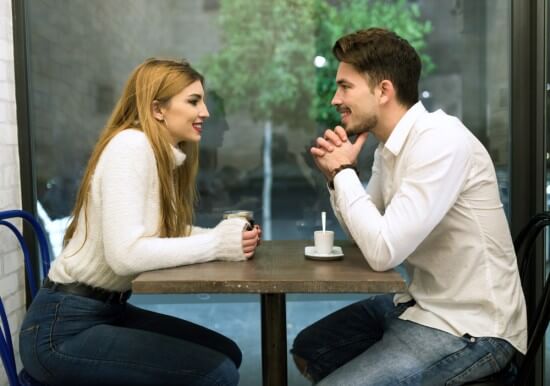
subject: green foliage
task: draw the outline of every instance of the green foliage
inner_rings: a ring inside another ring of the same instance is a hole
[[[207,78],[207,86],[214,88],[224,100],[227,110],[241,110],[249,114],[256,120],[271,120],[276,123],[284,122],[299,125],[308,119],[307,114],[315,89],[314,79],[315,73],[312,63],[315,51],[313,9],[316,0],[222,0],[220,14],[223,47],[220,52],[207,58],[204,63],[204,72]]]
[[[334,79],[338,63],[331,54],[332,44],[342,35],[363,28],[375,26],[391,29],[408,40],[421,54],[425,73],[431,71],[433,64],[430,58],[423,53],[426,35],[431,31],[431,24],[421,20],[418,6],[409,4],[404,0],[385,1],[367,0],[343,0],[337,7],[324,0],[221,0],[220,25],[222,33],[222,48],[217,54],[207,57],[201,66],[207,78],[207,85],[223,97],[227,110],[244,111],[257,120],[272,120],[275,124],[282,123],[295,127],[313,127],[316,122],[325,126],[331,126],[340,120],[330,102],[335,90]],[[327,58],[327,65],[320,69],[313,66],[313,59],[318,55]]]

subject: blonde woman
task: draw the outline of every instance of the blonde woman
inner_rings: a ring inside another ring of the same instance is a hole
[[[241,352],[233,341],[213,331],[180,319],[139,309],[127,303],[132,278],[144,271],[215,260],[240,261],[251,257],[260,239],[261,228],[246,230],[246,220],[234,218],[222,221],[214,229],[203,229],[191,225],[196,197],[195,182],[198,166],[198,147],[204,122],[209,116],[204,98],[203,77],[186,62],[150,59],[134,70],[90,158],[64,242],[64,249],[53,263],[47,279],[31,305],[21,328],[20,349],[24,367],[34,379],[50,385],[174,384],[183,385],[237,385]]]

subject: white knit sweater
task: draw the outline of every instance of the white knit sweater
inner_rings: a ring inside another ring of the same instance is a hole
[[[159,182],[154,153],[152,148],[143,132],[130,128],[118,134],[108,144],[101,155],[92,179],[87,208],[87,231],[84,225],[85,215],[80,215],[76,230],[72,238],[52,264],[48,277],[53,281],[62,283],[81,282],[92,286],[111,290],[124,291],[131,287],[131,281],[140,273],[145,271],[216,260],[246,260],[242,248],[242,233],[246,220],[234,218],[222,221],[213,230],[193,227],[191,235],[187,237],[159,238],[158,233],[160,207]],[[181,165],[185,159],[185,154],[173,146],[175,165]]]

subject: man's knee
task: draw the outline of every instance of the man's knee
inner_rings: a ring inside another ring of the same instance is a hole
[[[293,354],[293,359],[296,366],[300,373],[310,380],[313,381],[313,380],[308,372],[308,363],[306,360],[295,354]]]
[[[305,342],[304,339],[307,335],[307,329],[301,331],[296,337],[293,343],[293,346],[291,351],[293,358],[295,364],[300,373],[306,376],[307,366],[308,361],[304,357],[304,349],[308,348],[307,338]],[[302,354],[297,354],[297,352]]]

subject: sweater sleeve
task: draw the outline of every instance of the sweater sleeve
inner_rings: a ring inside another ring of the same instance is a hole
[[[162,238],[146,233],[144,213],[146,205],[151,205],[147,200],[150,183],[156,172],[154,154],[145,136],[118,136],[112,140],[102,155],[104,167],[100,171],[99,189],[101,197],[101,208],[104,250],[106,261],[116,274],[125,276],[140,273],[144,271],[209,261],[217,259],[230,260],[245,260],[242,248],[242,233],[246,221],[239,219],[224,220],[210,232],[194,233],[187,237]]]
[[[192,236],[202,234],[204,234],[212,231],[212,228],[205,228],[193,225],[191,228],[191,234]]]

